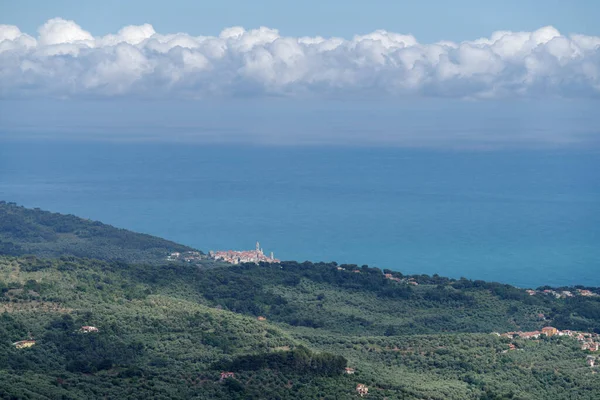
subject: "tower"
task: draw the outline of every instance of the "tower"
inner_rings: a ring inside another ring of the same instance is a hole
[[[256,252],[259,253],[260,251],[260,244],[257,240],[256,245]]]
[[[274,254],[275,253],[271,252],[271,260],[274,260]]]

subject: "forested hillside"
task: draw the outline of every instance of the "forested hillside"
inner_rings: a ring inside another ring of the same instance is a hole
[[[600,332],[600,299],[594,296],[559,299],[552,296],[532,295],[508,285],[433,276],[404,276],[398,272],[331,263],[249,264],[217,267],[167,262],[146,264],[94,259],[82,246],[82,258],[71,255],[48,257],[0,255],[0,398],[17,399],[191,399],[359,399],[356,386],[363,383],[368,389],[367,399],[599,399],[600,383],[596,370],[585,363],[592,352],[582,350],[575,337],[542,336],[535,339],[511,339],[490,333],[497,332],[538,330],[548,325],[561,329]],[[56,227],[63,216],[52,213]],[[37,244],[54,242],[37,238]],[[25,340],[30,347],[17,348]],[[22,210],[24,216],[38,211]],[[4,239],[13,238],[3,231]]]
[[[70,255],[107,260],[117,260],[129,262],[141,262],[150,263],[163,262],[167,254],[176,251],[180,252],[194,250],[186,246],[183,246],[173,242],[149,235],[136,233],[94,221],[87,220],[71,215],[65,215],[34,209],[28,209],[15,204],[0,201],[0,250],[1,254],[18,255],[32,254],[43,257],[55,257],[65,255]]]

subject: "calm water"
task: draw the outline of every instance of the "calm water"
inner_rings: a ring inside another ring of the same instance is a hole
[[[385,149],[332,149],[265,147],[206,147],[181,144],[17,143],[0,141],[0,198],[22,204],[99,220],[118,226],[163,237],[205,250],[252,248],[256,240],[281,259],[346,262],[399,270],[406,273],[422,273],[500,281],[522,286],[581,284],[600,286],[600,156],[590,152],[445,152]]]

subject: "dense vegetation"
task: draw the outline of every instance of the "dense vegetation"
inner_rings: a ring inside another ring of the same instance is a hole
[[[540,329],[543,325],[600,332],[600,301],[593,297],[554,298],[550,296],[529,296],[522,290],[502,284],[424,276],[409,277],[420,285],[411,285],[383,278],[383,271],[374,268],[321,263],[250,264],[218,267],[177,263],[129,263],[95,255],[107,251],[112,230],[137,242],[123,244],[122,254],[136,254],[135,247],[157,249],[156,238],[108,228],[87,255],[83,244],[78,258],[71,251],[56,257],[0,254],[0,398],[29,399],[153,398],[242,399],[262,398],[357,399],[356,384],[367,384],[371,399],[529,399],[534,398],[593,399],[600,398],[600,383],[594,370],[586,365],[586,355],[574,339],[563,337],[509,341],[490,332]],[[52,233],[62,224],[88,223],[74,217],[52,214],[52,223],[41,224],[41,211],[20,209],[19,214]],[[25,241],[10,235],[19,228],[2,229],[3,240],[21,246]],[[17,349],[12,343],[32,337],[37,343],[31,348]],[[41,247],[62,242],[37,238],[31,242]],[[83,325],[97,326],[99,333],[81,333]],[[345,366],[356,369],[355,375],[343,374]],[[234,376],[220,380],[222,371],[232,372]],[[0,220],[14,218],[1,211]],[[518,348],[507,352],[509,342]],[[393,271],[397,278],[410,278]]]
[[[120,229],[95,221],[86,220],[72,215],[63,215],[44,211],[37,209],[29,209],[18,206],[14,203],[0,202],[0,254],[17,255],[33,254],[43,257],[56,257],[64,255],[70,255],[107,260],[119,260],[129,262],[139,262],[150,263],[163,262],[167,254],[176,251],[189,251],[193,249],[156,237]]]

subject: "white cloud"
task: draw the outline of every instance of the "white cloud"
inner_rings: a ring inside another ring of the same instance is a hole
[[[48,21],[39,28],[39,44],[42,46],[47,46],[63,44],[77,43],[81,43],[89,45],[93,45],[94,39],[92,35],[83,29],[73,21],[69,21],[59,18],[55,18]]]
[[[251,30],[235,27],[224,29],[219,36],[192,36],[184,33],[160,34],[149,24],[124,27],[115,34],[95,37],[74,22],[57,18],[47,21],[39,30],[37,39],[24,33],[16,26],[0,25],[0,97],[44,97],[117,96],[204,98],[212,96],[261,95],[314,96],[436,96],[466,98],[525,97],[547,96],[564,97],[600,97],[600,38],[575,34],[565,36],[552,27],[545,27],[533,32],[496,31],[490,37],[457,43],[445,41],[433,44],[420,44],[415,37],[380,30],[350,39],[314,37],[284,37],[276,30],[263,27]]]
[[[116,45],[124,42],[133,45],[137,45],[156,34],[151,24],[145,24],[140,26],[127,26],[123,28],[115,35],[110,34],[98,39],[97,41],[99,46],[107,46]]]

